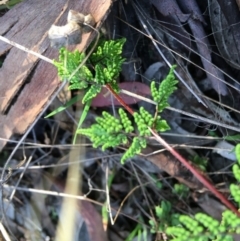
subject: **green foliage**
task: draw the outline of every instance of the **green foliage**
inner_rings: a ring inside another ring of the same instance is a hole
[[[170,130],[170,128],[166,121],[165,120],[161,120],[161,116],[157,116],[157,118],[152,117],[152,115],[146,110],[142,107],[140,107],[139,112],[135,112],[134,114],[134,118],[135,122],[137,125],[139,132],[141,136],[150,136],[151,134],[148,128],[149,127],[155,129],[160,132],[164,132],[168,130]]]
[[[182,241],[206,241],[210,240],[223,241],[228,241],[233,240],[232,234],[236,232],[236,227],[237,222],[239,226],[240,219],[235,215],[235,219],[239,221],[234,221],[234,225],[232,222],[232,216],[227,218],[228,222],[227,223],[223,222],[219,223],[218,221],[211,217],[207,215],[202,213],[198,213],[192,218],[183,214],[179,217],[180,225],[173,227],[168,227],[166,230],[166,234],[175,238],[171,239],[173,241],[181,240]],[[223,216],[228,212],[229,214],[234,215],[230,210],[224,212]]]
[[[162,202],[161,206],[156,206],[156,215],[159,222],[158,226],[161,227],[157,229],[152,228],[152,232],[162,232],[166,233],[171,241],[208,241],[212,240],[219,241],[233,241],[233,234],[240,234],[240,218],[236,214],[229,210],[223,211],[221,222],[206,214],[202,213],[198,213],[192,217],[185,215],[180,215],[176,216],[175,224],[171,224],[171,219],[173,211],[171,208],[171,204],[164,202]],[[240,161],[240,143],[236,147],[236,154],[238,162],[233,167],[233,172],[238,182],[240,179],[240,167],[239,169]],[[232,195],[235,201],[240,205],[240,189],[239,185],[231,184],[230,189]],[[154,227],[151,219],[150,224]],[[168,221],[166,224],[166,219]]]
[[[92,125],[90,128],[82,129],[78,129],[76,133],[85,135],[89,137],[93,143],[93,147],[96,148],[101,145],[103,150],[104,150],[109,147],[114,147],[122,144],[126,144],[128,141],[128,139],[126,135],[123,131],[124,130],[124,126],[123,122],[127,121],[125,120],[127,119],[120,119],[120,120],[112,116],[108,113],[107,112],[103,112],[101,117],[97,117],[96,120],[97,123]]]
[[[221,223],[208,215],[203,213],[198,213],[193,217],[185,215],[181,215],[173,212],[172,208],[170,203],[166,201],[162,201],[161,206],[157,206],[155,209],[158,222],[157,228],[153,220],[148,221],[152,227],[151,232],[155,233],[158,232],[165,233],[170,237],[168,238],[172,237],[171,241],[207,241],[211,240],[222,241],[229,241],[233,240],[232,234],[240,234],[240,218],[233,213],[231,211],[227,210],[223,213],[223,217]]]
[[[91,62],[96,65],[96,77],[99,76],[99,79],[102,79],[104,83],[101,84],[111,83],[119,74],[121,70],[121,66],[125,59],[123,58],[122,57],[122,49],[124,42],[125,44],[126,39],[122,38],[124,39],[116,40],[112,40],[103,42],[98,48],[96,52],[92,54],[90,58]]]
[[[155,82],[151,82],[151,90],[154,101],[157,103],[156,112],[154,117],[145,109],[142,107],[133,115],[134,123],[123,109],[119,109],[119,118],[115,117],[104,111],[101,117],[96,118],[96,123],[89,128],[79,128],[76,133],[90,137],[94,148],[101,146],[103,150],[110,147],[114,147],[131,143],[129,148],[124,154],[121,160],[122,164],[128,159],[141,152],[142,148],[147,147],[146,138],[151,135],[149,127],[157,131],[162,132],[170,129],[166,121],[161,119],[159,115],[165,108],[169,106],[168,101],[169,96],[176,90],[177,81],[174,75],[174,65],[171,69],[168,75],[157,88]],[[78,69],[85,57],[85,53],[73,52],[69,52],[65,49],[60,49],[59,62],[53,61],[62,80],[69,80],[69,89],[84,89],[86,93],[82,100],[83,103],[87,103],[84,116],[85,116],[90,106],[90,100],[100,92],[103,85],[108,84],[116,91],[118,91],[116,80],[119,75],[124,60],[121,55],[123,46],[125,39],[118,40],[102,41],[95,52],[89,58],[84,65]],[[192,217],[175,213],[172,209],[171,203],[167,201],[162,201],[160,206],[155,207],[157,219],[157,226],[153,219],[149,221],[152,227],[151,232],[164,232],[169,236],[169,240],[176,241],[195,240],[202,241],[214,240],[219,241],[228,241],[233,240],[232,234],[240,234],[240,218],[229,210],[224,211],[221,223],[204,213],[199,213]],[[240,143],[236,148],[236,154],[238,161],[233,167],[233,173],[238,182],[240,181]],[[235,201],[240,205],[240,189],[238,184],[230,184],[230,191]],[[179,185],[175,187],[175,192],[179,194],[187,193],[183,186]],[[80,121],[80,125],[82,124],[84,117]],[[138,133],[133,136],[134,130]]]
[[[81,96],[78,95],[74,97],[68,101],[62,106],[59,107],[50,113],[46,116],[43,118],[48,118],[55,115],[64,110],[65,110],[69,107],[76,103],[77,101],[81,100]]]
[[[155,129],[156,131],[163,132],[169,130],[170,128],[165,120],[162,120],[160,116],[154,117],[146,110],[142,107],[140,107],[139,112],[135,112],[133,116],[134,117],[134,121],[137,127],[138,135],[134,137],[132,141],[128,135],[134,131],[134,125],[127,115],[123,109],[119,109],[119,118],[114,117],[106,112],[103,112],[101,117],[96,118],[97,124],[93,124],[90,128],[84,129],[79,129],[77,133],[88,136],[93,143],[93,147],[102,146],[103,151],[104,150],[109,147],[115,147],[121,145],[125,145],[131,143],[130,147],[128,149],[124,154],[121,159],[121,163],[123,163],[128,159],[141,152],[142,148],[145,148],[147,144],[146,141],[146,137],[149,137],[151,134],[149,127]],[[167,106],[167,100],[169,96],[173,91],[177,82],[172,76],[172,71],[171,69],[168,77],[163,81],[158,90],[154,90],[155,95],[159,95],[161,100],[166,102],[163,106]],[[161,97],[161,93],[167,94],[168,96]],[[101,55],[103,50],[101,48],[99,51]],[[167,85],[171,90],[167,92]],[[163,83],[164,88],[160,88]],[[174,82],[172,84],[168,82]],[[163,89],[165,90],[163,93]]]
[[[198,166],[198,169],[199,167],[202,171],[206,171],[207,163],[208,159],[207,161],[207,158],[201,157],[197,155],[194,156],[189,158],[190,160],[191,161]]]
[[[169,106],[168,101],[169,96],[177,89],[176,85],[178,82],[175,78],[174,74],[174,70],[176,66],[172,66],[169,73],[166,78],[166,79],[163,80],[159,87],[160,88],[157,88],[155,82],[152,82],[151,85],[151,91],[153,98],[154,101],[158,104],[157,106],[157,110],[158,112],[162,112],[165,108]]]
[[[141,152],[142,148],[146,148],[146,140],[142,138],[136,137],[134,137],[132,143],[128,149],[124,154],[121,159],[121,162],[123,165],[125,161],[130,158],[137,154],[139,154]]]
[[[235,149],[235,151],[237,159],[237,163],[233,165],[233,174],[237,181],[240,182],[240,144],[238,144]],[[231,184],[230,186],[230,190],[232,195],[234,199],[238,204],[239,208],[240,206],[240,189],[239,185],[235,184]]]
[[[151,231],[152,233],[161,232],[165,232],[166,228],[170,226],[173,226],[178,225],[179,221],[178,222],[179,216],[179,214],[177,214],[173,213],[171,203],[167,201],[162,201],[160,206],[156,206],[155,208],[155,212],[158,219],[157,228],[154,221],[155,220],[150,220],[149,222],[152,228],[151,227]]]
[[[121,56],[123,44],[125,43],[126,39],[122,39],[116,40],[102,41],[98,46],[96,51],[90,56],[85,65],[78,69],[79,66],[86,56],[85,54],[78,51],[70,52],[65,48],[61,48],[59,52],[59,61],[54,61],[54,65],[58,68],[58,74],[62,80],[69,80],[69,89],[86,89],[86,93],[82,101],[84,103],[96,96],[101,90],[102,86],[106,84],[110,84],[114,90],[118,91],[116,80],[121,70],[121,66],[125,59]],[[75,73],[73,77],[71,73]]]
[[[134,125],[125,112],[121,108],[119,111],[119,118],[114,117],[104,111],[102,115],[103,116],[96,119],[97,123],[86,129],[78,128],[76,133],[84,135],[89,137],[93,143],[93,147],[102,146],[103,150],[110,147],[114,147],[131,143],[131,145],[122,157],[121,162],[123,163],[128,159],[141,152],[142,148],[146,148],[146,140],[145,138],[151,135],[149,127],[154,129],[157,131],[162,132],[170,129],[166,121],[161,119],[157,114],[157,112],[162,112],[164,108],[168,106],[167,100],[176,88],[177,81],[175,79],[173,72],[174,66],[170,71],[168,76],[162,82],[158,89],[152,83],[152,94],[154,99],[157,103],[157,111],[155,117],[142,107],[140,108],[139,112],[134,113],[134,120],[136,124],[139,135],[130,140],[128,135],[134,131]],[[99,93],[103,85],[108,84],[117,92],[119,91],[116,81],[121,69],[121,66],[125,59],[122,56],[122,47],[126,40],[127,39],[118,39],[120,40],[101,41],[96,50],[89,58],[82,67],[81,64],[85,58],[85,54],[77,51],[73,52],[69,52],[64,48],[60,49],[59,54],[59,61],[53,61],[58,70],[58,74],[62,80],[69,80],[69,89],[84,89],[86,92],[82,100],[83,103],[87,103]]]
[[[103,150],[110,147],[115,147],[121,145],[125,145],[129,142],[129,138],[127,134],[132,132],[134,129],[132,122],[127,115],[124,110],[120,108],[119,111],[119,119],[113,116],[106,112],[102,112],[102,117],[97,117],[96,120],[97,123],[92,125],[90,128],[78,129],[76,133],[88,136],[92,142],[94,147],[102,146]],[[140,152],[143,147],[146,147],[146,140],[142,138],[138,137],[134,137],[131,145],[123,156],[121,160],[122,164],[127,158],[132,158],[135,154]]]
[[[54,60],[54,65],[57,67],[58,71],[58,75],[60,76],[61,80],[68,80],[70,85],[69,88],[72,89],[83,89],[87,87],[88,85],[89,84],[85,81],[90,81],[94,78],[91,72],[86,66],[82,66],[82,68],[78,71],[77,71],[75,75],[70,79],[70,77],[74,71],[78,68],[79,64],[83,61],[85,57],[85,53],[80,53],[77,49],[73,52],[69,52],[66,48],[61,48],[59,51],[59,62],[58,62]]]
[[[177,183],[177,184],[174,185],[173,193],[178,195],[183,198],[188,196],[189,192],[189,189],[186,185]]]

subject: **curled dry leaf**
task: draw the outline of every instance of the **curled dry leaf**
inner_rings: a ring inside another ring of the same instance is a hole
[[[54,47],[59,48],[63,46],[75,44],[77,44],[81,42],[81,30],[80,26],[76,23],[71,21],[67,24],[63,26],[60,26],[52,25],[48,33],[49,38],[51,42],[51,46]]]
[[[92,15],[90,14],[86,15],[86,16],[81,13],[78,12],[73,10],[70,10],[68,14],[67,20],[67,24],[63,26],[60,26],[52,25],[48,33],[48,36],[51,42],[51,46],[54,47],[59,48],[67,45],[78,44],[82,41],[82,32],[86,33],[91,31],[91,27],[95,26],[95,21]]]
[[[67,21],[69,22],[73,21],[77,23],[77,24],[81,26],[83,25],[85,16],[83,14],[73,10],[70,10],[68,14]]]

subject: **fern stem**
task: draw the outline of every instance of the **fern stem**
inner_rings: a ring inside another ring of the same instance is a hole
[[[113,89],[109,84],[106,84],[105,86],[114,96],[125,109],[132,115],[134,114],[134,112],[123,100]]]

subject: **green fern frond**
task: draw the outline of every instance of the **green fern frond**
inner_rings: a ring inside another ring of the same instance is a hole
[[[120,119],[116,118],[108,113],[107,112],[103,112],[101,117],[97,117],[96,120],[97,124],[93,124],[90,128],[84,129],[78,129],[76,133],[81,134],[89,137],[92,142],[94,147],[102,146],[103,151],[104,150],[109,147],[115,147],[121,145],[125,145],[128,143],[128,139],[126,133],[133,130],[134,129],[132,124],[130,120],[122,109],[119,109],[119,111]],[[123,131],[128,130],[125,132]]]
[[[88,101],[95,97],[97,94],[101,92],[101,90],[102,86],[100,86],[92,85],[87,91],[82,100],[83,105],[84,104]]]
[[[158,104],[157,107],[157,111],[161,113],[165,108],[169,106],[168,101],[169,96],[177,89],[176,85],[178,82],[175,78],[174,74],[174,70],[176,66],[172,66],[172,67],[170,70],[168,75],[167,76],[162,82],[159,87],[159,88],[156,87],[156,83],[153,81],[151,84],[151,91],[153,98],[154,101]]]
[[[229,210],[225,210],[222,215],[222,219],[221,222],[208,215],[203,213],[199,213],[194,216],[194,218],[184,215],[180,215],[179,220],[181,224],[179,227],[179,225],[166,228],[165,232],[169,237],[173,237],[171,241],[179,240],[177,241],[199,241],[204,240],[209,241],[207,240],[224,241],[233,241],[233,234],[240,234],[240,218],[236,214]],[[239,185],[231,184],[230,186],[230,190],[234,200],[240,205],[240,189]],[[234,175],[238,180],[239,177],[239,167],[240,157],[239,153],[240,149],[239,143],[236,148],[236,154],[238,161],[233,167],[233,171]]]
[[[237,180],[238,181],[240,182],[240,144],[237,144],[235,148],[235,152],[237,159],[237,163],[233,165],[233,173],[235,177]]]
[[[97,119],[98,125],[93,125],[93,130],[89,129],[87,132],[82,129],[78,130],[78,133],[89,136],[94,146],[100,146],[104,149],[108,147],[113,147],[130,142],[125,134],[135,131],[132,122],[127,115],[122,109],[119,109],[119,120],[103,111],[103,117]],[[170,129],[170,128],[166,121],[162,120],[160,116],[154,117],[144,108],[140,106],[139,112],[134,112],[133,116],[139,133],[139,137],[134,137],[129,148],[121,159],[121,163],[123,163],[128,159],[141,152],[142,148],[146,147],[147,143],[145,138],[151,135],[149,127],[161,132],[163,132]],[[83,103],[84,103],[92,98],[101,90],[101,86],[112,78],[116,74],[110,70],[103,68],[99,65],[96,65],[95,83],[99,84],[99,89],[92,85],[83,98]],[[167,105],[167,100],[169,96],[175,89],[175,85],[177,82],[174,77],[172,69],[166,79],[161,84],[158,90],[155,91],[162,102],[158,104],[162,106],[160,109]],[[99,47],[95,55],[95,60],[106,51],[107,52],[111,50],[116,54],[121,53],[120,48],[125,41],[121,40],[115,46],[113,42],[108,42],[109,46],[105,43],[103,47]],[[154,93],[155,85],[151,85]],[[104,64],[108,65],[108,59]],[[101,133],[102,136],[98,136],[97,133]],[[98,127],[100,131],[96,131]],[[119,132],[122,134],[118,136]],[[95,132],[97,136],[95,137]],[[101,61],[101,63],[105,61]]]
[[[230,233],[231,232],[239,234],[240,232],[240,218],[235,214],[229,210],[227,210],[223,212],[223,216],[221,226],[222,226],[225,228],[225,232],[227,229]]]
[[[119,119],[106,112],[103,112],[102,115],[104,117],[98,117],[96,118],[97,122],[101,125],[106,129],[108,133],[117,133],[123,131],[123,127]]]
[[[169,125],[168,125],[166,120],[162,120],[159,115],[155,121],[155,122],[154,126],[156,130],[160,132],[164,132],[171,129]]]
[[[171,203],[167,201],[161,201],[161,205],[156,206],[155,208],[155,212],[157,217],[158,223],[157,228],[152,220],[149,221],[149,222],[152,227],[151,230],[152,233],[161,232],[165,232],[167,227],[176,226],[174,225],[179,225],[179,214],[173,213]]]
[[[122,65],[125,60],[122,56],[122,50],[123,46],[126,41],[125,37],[124,39],[106,41],[101,43],[98,47],[96,52],[92,54],[90,58],[90,62],[94,64],[95,66],[96,71],[100,77],[99,81],[103,81],[102,82],[98,82],[96,83],[103,84],[110,83],[118,77],[121,70]],[[98,78],[95,79],[98,81]]]
[[[146,148],[146,139],[145,139],[138,137],[134,137],[132,143],[128,149],[124,154],[121,159],[121,164],[124,164],[126,160],[135,156],[135,155],[140,153],[142,149],[142,148]]]
[[[122,56],[122,48],[127,39],[120,39],[118,40],[102,41],[98,46],[96,51],[90,56],[85,65],[78,69],[79,66],[85,58],[85,54],[77,51],[73,52],[70,52],[63,48],[59,51],[59,61],[53,61],[58,70],[58,73],[62,80],[69,80],[69,89],[85,89],[85,94],[82,100],[83,103],[87,103],[100,92],[103,85],[110,85],[118,94],[119,88],[116,80],[120,73],[122,64],[125,60]],[[119,111],[120,120],[103,111],[103,117],[97,118],[97,123],[86,129],[79,129],[77,133],[85,135],[89,137],[93,143],[94,147],[102,146],[102,149],[118,146],[122,144],[126,144],[130,141],[126,134],[133,132],[134,128],[132,122],[121,108]],[[122,163],[127,159],[141,152],[141,149],[146,147],[146,137],[151,135],[149,127],[153,128],[158,131],[165,131],[170,129],[166,121],[161,119],[159,116],[153,117],[148,111],[143,108],[140,108],[139,113],[135,113],[134,117],[140,136],[138,137],[134,137],[132,143],[127,151],[123,156],[121,161]],[[173,69],[171,69],[170,73],[157,90],[154,84],[152,84],[152,91],[156,102],[157,99],[158,107],[158,112],[160,112],[168,105],[167,100],[170,94],[175,90],[175,86],[177,82],[174,77]],[[75,74],[76,68],[78,70]],[[74,76],[71,75],[75,72]]]
[[[240,166],[238,164],[234,164],[236,165],[233,165],[233,172],[234,176],[238,182],[239,180],[240,182]]]
[[[70,52],[65,48],[61,48],[59,52],[59,61],[54,61],[54,65],[58,68],[58,74],[62,80],[69,80],[69,89],[87,89],[91,83],[91,85],[83,99],[83,103],[85,103],[89,100],[96,96],[100,91],[102,86],[106,84],[110,84],[115,91],[119,93],[119,89],[116,83],[116,79],[119,75],[121,69],[122,63],[126,60],[121,56],[123,44],[125,43],[126,39],[122,39],[118,40],[103,41],[97,48],[96,52],[92,54],[83,66],[77,71],[75,75],[70,78],[72,74],[78,67],[85,58],[85,54],[78,51]],[[93,70],[91,70],[86,66],[94,66]]]
[[[140,136],[150,136],[151,133],[148,128],[148,125],[141,113],[135,112],[134,115],[134,120],[137,126],[139,133]],[[141,108],[143,108],[142,106]]]
[[[125,37],[124,39],[106,41],[101,43],[98,47],[96,52],[92,54],[90,58],[90,62],[95,66],[96,75],[95,76],[95,82],[102,85],[106,84],[110,84],[114,90],[118,93],[119,89],[116,83],[116,79],[117,79],[121,71],[121,67],[123,63],[125,60],[122,56],[122,50],[123,46],[126,41]]]
[[[72,74],[78,67],[85,57],[85,54],[78,51],[70,52],[65,48],[61,48],[59,51],[59,62],[54,60],[54,65],[56,66],[58,70],[58,74],[62,80],[69,80],[69,81],[71,90],[72,89],[76,89],[75,88],[79,82],[84,81],[90,81],[93,77],[92,73],[91,72],[86,66],[82,66],[80,69],[70,80],[69,79]],[[82,87],[81,83],[80,85],[79,83],[79,87]],[[71,85],[72,85],[74,86],[72,88]]]
[[[92,142],[94,147],[102,146],[103,151],[104,150],[109,147],[116,147],[122,145],[126,145],[129,141],[127,134],[133,132],[134,128],[132,123],[126,113],[123,109],[119,109],[119,119],[113,116],[106,112],[102,112],[102,117],[97,117],[96,120],[97,124],[93,124],[90,128],[84,129],[78,129],[77,132],[78,133],[89,137]],[[128,158],[132,158],[135,155],[140,153],[142,149],[146,147],[146,139],[138,137],[134,137],[132,142],[129,148],[126,152],[121,159],[121,163],[124,163]]]
[[[170,130],[170,128],[166,121],[167,120],[162,120],[160,116],[157,116],[157,118],[155,118],[146,110],[142,107],[140,107],[139,112],[135,112],[134,114],[134,118],[135,122],[137,125],[140,136],[150,136],[151,134],[151,133],[148,128],[149,127],[150,127],[160,132],[164,132],[168,130]]]
[[[119,115],[124,129],[125,133],[132,133],[134,130],[134,128],[131,121],[125,111],[121,108],[119,110]]]
[[[240,189],[239,185],[235,184],[232,183],[230,186],[230,191],[234,199],[238,204],[239,207],[240,205]]]
[[[106,148],[120,146],[118,145],[125,144],[126,144],[127,140],[127,139],[126,135],[119,133],[113,133],[115,132],[109,133],[108,129],[105,128],[105,126],[101,126],[101,124],[93,124],[90,128],[84,129],[78,129],[76,133],[81,134],[89,137],[91,140],[93,144],[93,147],[96,148],[100,146],[102,146],[102,150],[105,150]]]
[[[105,78],[106,78],[102,67],[100,65],[96,65],[95,70],[96,71],[94,83],[95,82],[98,84],[104,85],[105,83]]]
[[[212,240],[216,240],[220,241],[221,240],[228,241],[233,240],[232,234],[233,234],[235,230],[231,229],[222,223],[220,224],[218,221],[211,217],[207,215],[202,213],[198,213],[192,218],[186,215],[180,215],[179,220],[181,224],[179,227],[179,225],[174,227],[168,227],[166,230],[166,234],[174,237],[171,241],[175,240],[184,241],[194,241],[207,240],[205,241]],[[232,229],[233,225],[231,225]]]
[[[100,42],[96,52],[94,52],[91,56],[91,60],[93,63],[97,63],[101,61],[105,66],[109,58],[110,59],[114,57],[119,56],[120,57],[122,53],[122,49],[124,44],[126,41],[126,39],[125,38],[121,38],[123,39],[104,41]],[[119,60],[121,59],[122,61],[122,58],[119,58]]]

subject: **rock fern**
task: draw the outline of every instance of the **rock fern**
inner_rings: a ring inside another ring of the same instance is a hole
[[[153,98],[156,103],[156,112],[154,117],[145,109],[141,107],[138,112],[134,112],[132,119],[128,115],[123,109],[119,109],[119,117],[115,117],[104,111],[101,117],[96,118],[96,123],[89,128],[84,129],[79,127],[76,134],[80,134],[90,137],[94,147],[101,146],[103,150],[110,147],[116,147],[124,144],[128,149],[121,158],[122,164],[128,159],[141,152],[142,148],[147,146],[146,138],[152,135],[149,128],[156,131],[163,132],[170,129],[166,121],[161,119],[159,114],[169,105],[167,101],[169,97],[176,88],[178,82],[175,78],[173,71],[173,67],[166,78],[157,89],[155,82],[151,83],[151,90]],[[120,40],[101,41],[96,50],[89,58],[83,66],[79,68],[86,55],[77,51],[73,52],[69,52],[64,48],[60,49],[59,56],[59,61],[53,61],[58,70],[58,74],[62,80],[69,80],[69,89],[76,89],[85,90],[85,94],[82,100],[83,103],[87,103],[89,108],[89,101],[99,93],[103,85],[109,85],[117,94],[119,90],[116,80],[120,73],[122,64],[125,60],[122,56],[122,47],[127,39],[118,39]]]
[[[133,115],[133,119],[130,119],[127,114],[124,110],[120,108],[118,113],[120,117],[115,117],[106,112],[102,112],[102,117],[95,118],[97,123],[86,129],[78,129],[77,132],[90,138],[92,142],[94,147],[102,146],[103,151],[104,150],[109,147],[116,147],[122,145],[128,145],[129,147],[122,157],[120,162],[123,163],[128,159],[141,152],[142,148],[145,148],[147,144],[146,138],[152,135],[149,128],[155,129],[156,131],[163,132],[170,129],[166,121],[161,119],[157,112],[155,117],[153,117],[147,110],[140,106],[139,112],[135,112]],[[164,108],[162,108],[164,106],[168,106],[167,100],[172,93],[176,88],[177,81],[174,79],[173,69],[171,69],[166,79],[162,83],[158,89],[154,87],[152,90],[153,97],[157,102],[157,106],[162,106],[160,108],[156,107],[158,112],[162,112]],[[136,131],[134,135],[134,127],[136,123]]]
[[[84,103],[96,96],[101,90],[102,86],[106,84],[110,84],[115,91],[118,91],[116,80],[119,75],[121,68],[121,66],[125,59],[122,56],[122,47],[126,40],[125,38],[117,40],[102,41],[98,46],[96,51],[90,56],[85,65],[84,65],[71,77],[72,74],[78,67],[84,59],[86,55],[78,51],[70,52],[65,48],[61,48],[59,52],[59,61],[54,61],[54,65],[58,68],[58,74],[62,80],[69,80],[69,89],[85,89],[86,91],[85,95],[82,101]]]
[[[176,84],[179,82],[175,79],[174,72],[174,65],[170,70],[170,71],[167,77],[162,81],[161,86],[160,84],[158,89],[156,86],[156,84],[153,80],[153,82],[151,82],[151,92],[154,100],[157,104],[157,110],[159,113],[163,111],[165,108],[169,106],[168,101],[167,101],[170,95],[177,89]]]

